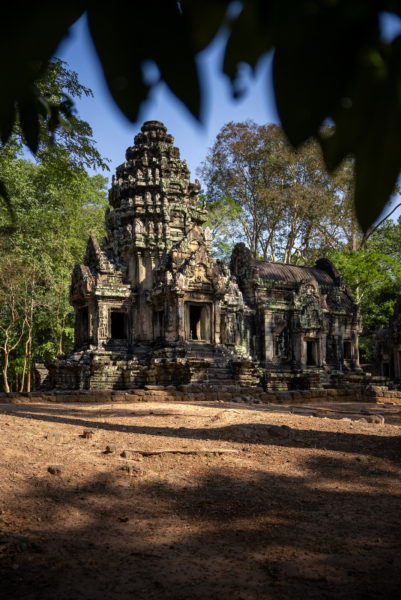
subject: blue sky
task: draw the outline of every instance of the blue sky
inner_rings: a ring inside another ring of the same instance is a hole
[[[128,121],[114,102],[107,88],[99,61],[88,31],[86,17],[82,17],[73,27],[69,37],[64,40],[56,52],[56,56],[67,62],[72,70],[76,71],[82,84],[92,89],[95,98],[85,98],[75,103],[80,117],[89,122],[93,129],[94,137],[103,156],[111,159],[109,176],[114,172],[116,167],[123,162],[126,148],[133,144],[133,139],[144,121],[153,119],[163,121],[180,149],[182,158],[186,159],[192,175],[192,181],[196,176],[196,171],[223,125],[230,121],[240,122],[250,118],[260,124],[279,121],[272,92],[271,73],[271,56],[267,55],[259,63],[254,77],[245,68],[244,75],[249,84],[249,92],[240,100],[233,100],[231,94],[229,80],[219,72],[219,65],[223,59],[225,38],[221,34],[199,58],[202,75],[206,78],[208,93],[205,101],[203,126],[199,124],[182,103],[178,101],[165,84],[159,84],[141,110],[140,119],[135,124]]]

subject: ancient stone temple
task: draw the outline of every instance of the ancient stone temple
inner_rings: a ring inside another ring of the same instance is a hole
[[[151,385],[174,385],[193,382],[220,385],[231,383],[272,387],[308,387],[320,384],[331,370],[358,369],[358,339],[360,320],[356,305],[337,272],[328,260],[321,260],[312,268],[273,264],[254,260],[243,244],[235,246],[230,266],[211,258],[211,232],[203,227],[207,214],[198,201],[199,182],[191,183],[188,169],[165,126],[155,120],[144,124],[132,147],[127,149],[125,162],[118,167],[109,195],[110,206],[106,214],[107,236],[100,245],[94,235],[89,238],[83,266],[78,263],[73,270],[70,299],[75,311],[75,347],[74,352],[48,364],[50,385],[57,388],[84,389],[126,389]]]
[[[361,321],[357,305],[334,265],[327,259],[319,259],[313,267],[305,267],[255,260],[244,244],[237,244],[232,254],[230,266],[231,273],[236,277],[246,305],[250,311],[249,327],[250,353],[264,368],[264,382],[267,387],[280,387],[280,382],[287,381],[289,387],[308,387],[313,384],[323,383],[329,374],[335,372],[360,372],[358,341],[361,330]]]

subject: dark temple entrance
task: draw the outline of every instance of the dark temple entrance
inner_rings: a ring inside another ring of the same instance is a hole
[[[126,322],[126,313],[119,311],[111,311],[111,338],[120,340],[127,339]]]
[[[205,341],[210,342],[211,338],[211,306],[207,303],[203,304],[199,303],[186,303],[185,325],[186,335],[186,339],[197,341]]]
[[[343,353],[344,359],[348,360],[351,359],[351,342],[349,341],[344,341],[343,346]]]
[[[308,340],[307,343],[307,366],[316,366],[317,364],[316,349],[316,342],[312,340]]]
[[[192,305],[189,307],[190,315],[189,313],[190,327],[190,339],[197,340],[201,339],[201,306]]]

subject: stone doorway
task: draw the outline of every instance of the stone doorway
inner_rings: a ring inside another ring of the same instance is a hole
[[[190,339],[197,340],[201,340],[201,317],[202,307],[195,305],[190,305],[189,308],[190,333]]]
[[[185,325],[186,339],[196,341],[211,342],[211,305],[207,303],[194,303],[188,302],[186,305]]]
[[[343,344],[343,355],[345,360],[350,360],[352,356],[352,354],[351,341],[346,340]]]
[[[317,342],[314,340],[306,340],[307,352],[307,366],[316,366],[317,364]]]
[[[111,311],[110,319],[111,339],[114,340],[123,340],[127,339],[126,314],[125,312],[114,310]]]

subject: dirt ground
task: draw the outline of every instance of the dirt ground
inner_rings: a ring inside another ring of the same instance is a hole
[[[401,571],[401,442],[401,407],[355,404],[322,404],[296,407],[218,403],[162,403],[104,404],[0,404],[0,599],[59,600],[92,599],[204,599],[229,600],[336,598],[368,599],[400,597]],[[374,414],[384,415],[385,424],[368,422]],[[87,438],[82,437],[84,430],[95,432]]]

